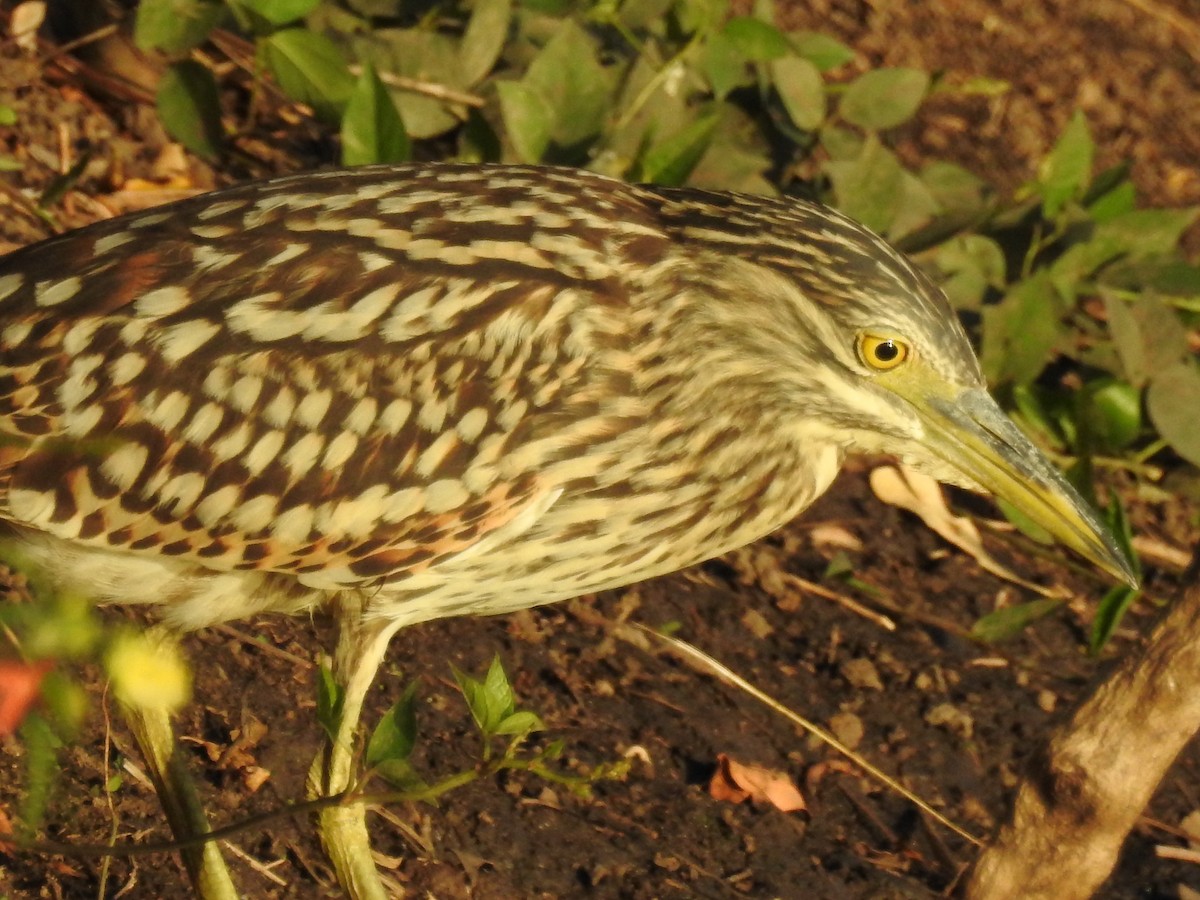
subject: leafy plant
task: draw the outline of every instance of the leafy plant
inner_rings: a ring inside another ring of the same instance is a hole
[[[480,762],[474,767],[447,776],[432,784],[426,783],[410,760],[419,738],[415,703],[417,683],[411,683],[394,706],[386,713],[373,731],[367,747],[367,761],[373,771],[401,793],[388,797],[394,800],[433,800],[448,791],[481,777],[505,771],[525,772],[564,786],[580,796],[587,796],[595,783],[601,780],[623,778],[629,767],[627,760],[601,765],[577,774],[563,773],[553,766],[563,753],[562,742],[552,742],[538,749],[528,750],[524,746],[529,734],[546,729],[538,716],[530,711],[518,709],[512,689],[500,660],[496,656],[483,679],[477,679],[456,669],[454,676],[482,738]],[[495,755],[492,740],[495,736],[509,738],[502,753]]]

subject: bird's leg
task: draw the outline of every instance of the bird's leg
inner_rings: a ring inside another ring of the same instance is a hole
[[[143,756],[148,772],[175,838],[185,842],[211,830],[194,786],[175,740],[168,712],[164,709],[121,704],[125,719]],[[183,847],[180,852],[196,894],[204,900],[238,900],[239,895],[217,845],[213,840]]]
[[[398,625],[390,622],[363,622],[359,602],[347,597],[337,608],[340,630],[333,666],[334,679],[341,692],[341,709],[334,733],[314,762],[308,777],[309,797],[325,797],[337,795],[353,787],[357,781],[356,734],[365,698]],[[351,900],[385,900],[387,895],[374,862],[366,823],[365,806],[360,802],[347,802],[325,808],[319,814],[318,830],[327,854],[334,866],[339,882]]]

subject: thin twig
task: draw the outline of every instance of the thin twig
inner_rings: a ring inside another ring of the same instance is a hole
[[[889,617],[870,609],[852,598],[834,591],[819,584],[794,575],[787,575],[787,579],[805,590],[823,598],[837,603],[854,613],[869,620],[888,631],[897,631],[897,624]]]
[[[211,627],[213,631],[226,635],[248,646],[305,668],[310,669],[314,667],[314,663],[297,655],[276,647],[259,639],[254,636],[227,624],[219,624]]]
[[[387,72],[379,72],[378,77],[387,86],[418,94],[442,101],[478,108],[485,106],[486,101],[478,95],[462,91],[440,84],[420,80]],[[351,65],[347,67],[351,74],[358,78],[362,73],[362,67],[358,65]]]
[[[271,871],[272,867],[279,865],[284,860],[278,860],[269,864],[264,863],[252,856],[230,841],[222,841],[222,845],[231,853],[265,878],[280,886],[287,886],[289,881]]]

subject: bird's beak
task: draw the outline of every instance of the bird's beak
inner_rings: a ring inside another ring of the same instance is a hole
[[[927,447],[968,481],[977,484],[1014,507],[1061,542],[1113,576],[1137,588],[1137,578],[1127,558],[1093,508],[1088,504],[1005,414],[983,388],[971,388],[951,400],[936,397],[921,408],[927,431]]]

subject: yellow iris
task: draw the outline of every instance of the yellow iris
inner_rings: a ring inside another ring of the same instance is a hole
[[[901,339],[868,333],[864,333],[859,336],[857,346],[859,357],[865,365],[877,371],[889,371],[901,365],[908,359],[910,352],[909,345]]]

